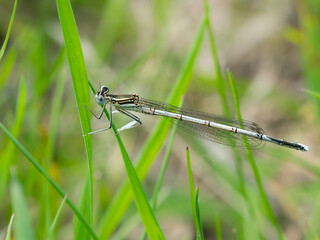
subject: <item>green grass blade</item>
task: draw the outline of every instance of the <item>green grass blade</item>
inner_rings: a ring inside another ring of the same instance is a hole
[[[158,179],[157,180],[154,191],[152,197],[151,208],[152,206],[153,211],[155,211],[157,206],[158,197],[163,181],[165,173],[167,168],[171,153],[175,137],[177,129],[177,124],[173,124],[172,127],[171,133],[168,144],[166,152],[161,167]],[[141,239],[146,239],[146,235],[145,232],[144,232],[141,237]],[[183,101],[181,100],[179,105],[177,106],[181,107]]]
[[[47,164],[51,164],[52,159],[54,152],[55,143],[57,138],[59,122],[59,120],[61,109],[63,98],[63,92],[64,94],[66,79],[61,75],[65,74],[61,74],[58,78],[57,82],[56,83],[56,87],[54,96],[51,110],[50,114],[49,125],[48,142],[46,146],[46,148],[45,155],[47,160]]]
[[[188,147],[187,148],[186,150],[187,158],[188,173],[189,179],[189,187],[191,203],[193,215],[195,223],[195,224],[197,223],[196,219],[195,202],[195,191],[193,179],[192,170],[191,166],[190,155]]]
[[[164,176],[165,173],[167,168],[171,153],[177,129],[177,124],[174,124],[172,127],[171,135],[170,136],[163,162],[160,171],[159,176],[157,180],[152,198],[152,203],[151,205],[153,209],[156,209],[157,206],[158,196],[163,182]]]
[[[218,57],[218,55],[215,43],[214,34],[212,28],[213,28],[210,21],[210,14],[209,16],[210,11],[208,1],[204,0],[204,4],[206,12],[207,24],[207,29],[209,37],[209,41],[211,50],[211,54],[213,59],[216,74],[217,78],[217,87],[221,102],[224,115],[230,116],[230,112],[227,100],[224,82]],[[236,148],[232,147],[232,151],[235,159],[236,168],[238,179],[240,192],[242,193],[243,197],[247,199],[247,206],[245,211],[250,211],[248,212],[254,220],[254,210],[251,206],[250,200],[246,191],[245,180],[243,169],[243,165],[241,156]],[[253,233],[252,228],[249,228],[249,231]],[[244,232],[240,228],[240,232]],[[245,212],[244,212],[244,214],[249,214]]]
[[[47,143],[45,147],[45,156],[43,165],[46,171],[49,171],[52,165],[52,161],[57,140],[58,129],[62,103],[66,80],[64,76],[63,77],[61,73],[58,77],[56,84],[56,88],[54,94],[52,105],[50,113],[49,126],[48,138]],[[45,224],[45,228],[41,227],[44,231],[44,237],[48,234],[50,227],[52,219],[51,218],[51,211],[53,204],[51,192],[49,190],[49,186],[47,181],[43,181],[43,201],[41,201],[42,205],[42,216],[39,217],[43,220]]]
[[[26,96],[26,83],[24,78],[22,78],[20,84],[19,88],[17,101],[16,106],[16,112],[15,119],[14,123],[12,127],[12,135],[17,138],[19,134],[22,126],[23,119],[25,114]],[[0,166],[0,199],[2,199],[7,184],[9,172],[9,167],[13,159],[15,149],[13,143],[9,142],[5,149],[5,150],[1,157]]]
[[[195,194],[195,203],[196,219],[198,228],[197,231],[197,237],[196,239],[204,240],[203,230],[202,225],[200,214],[199,203],[199,189],[200,188],[196,187]]]
[[[11,16],[10,22],[8,28],[4,42],[0,50],[0,62],[2,58],[7,45],[12,27],[15,14],[17,5],[17,0],[15,0],[13,10]]]
[[[49,130],[47,143],[45,147],[45,156],[43,165],[45,170],[49,172],[52,165],[52,160],[57,140],[58,129],[62,103],[66,80],[65,75],[65,71],[62,71],[58,74],[54,94],[52,103],[52,107],[50,109]],[[52,227],[52,215],[51,217],[53,202],[52,194],[49,190],[49,183],[43,179],[43,201],[41,201],[42,208],[40,217],[40,221],[43,221],[45,227],[39,226],[40,229],[44,231],[43,236],[50,236]],[[54,73],[61,69],[61,67],[65,61],[65,49],[66,48],[62,47],[50,71],[49,70],[48,78],[54,79]],[[44,89],[45,89],[49,86],[47,85]]]
[[[246,137],[243,137],[246,147],[247,157],[250,163],[256,182],[258,186],[261,198],[270,220],[274,226],[277,232],[279,240],[280,239],[284,239],[284,237],[280,227],[274,214],[266,194],[264,189],[258,168],[254,159],[250,148],[247,141]],[[241,123],[242,118],[240,108],[239,100],[238,95],[233,78],[232,74],[228,69],[228,75],[233,94],[234,98],[235,105],[237,110],[238,117]]]
[[[219,215],[215,215],[215,219],[216,235],[216,239],[218,240],[222,240],[222,234],[221,230],[220,221]]]
[[[152,203],[151,205],[153,209],[156,209],[157,205],[158,197],[160,190],[168,164],[170,157],[172,149],[176,134],[177,130],[177,124],[173,124],[171,129],[171,133],[167,147],[167,149],[162,164],[157,182],[156,183],[152,198]],[[183,99],[181,99],[180,104],[179,102],[178,107],[181,107],[183,102]]]
[[[100,225],[100,238],[105,239],[109,237],[118,225],[121,218],[127,209],[132,199],[132,194],[129,183],[125,182],[123,186],[119,190],[111,203],[108,210],[104,216]],[[154,128],[146,142],[138,157],[136,170],[140,179],[144,179],[155,157],[162,146],[164,140],[169,130],[170,124],[163,119]],[[177,105],[180,101],[181,96],[185,93],[189,84],[194,63],[202,42],[205,28],[205,21],[203,18],[193,43],[192,47],[180,72],[177,80],[168,99],[168,103],[175,105]]]
[[[50,176],[41,166],[32,156],[17,140],[0,121],[0,128],[9,138],[16,146],[25,156],[29,161],[50,184],[57,192],[60,196],[64,198],[66,194],[64,192],[61,188]],[[86,220],[74,204],[68,197],[66,200],[67,203],[74,213],[79,219],[90,234],[93,239],[98,239],[94,232]]]
[[[311,207],[312,211],[310,218],[306,225],[307,225],[304,231],[305,231],[305,239],[308,240],[318,239],[320,238],[319,227],[320,205],[319,207],[318,201],[320,201],[320,195],[318,192],[316,196],[315,195],[315,200],[312,205]]]
[[[309,94],[309,95],[314,97],[318,99],[319,101],[320,99],[320,93],[318,92],[306,89],[304,89],[305,92]]]
[[[200,216],[198,200],[198,196],[199,190],[197,186],[197,188],[196,195],[195,193],[195,189],[193,179],[192,169],[191,166],[190,155],[188,147],[187,147],[186,151],[187,155],[188,177],[189,175],[189,186],[191,203],[192,211],[195,225],[196,231],[196,239],[200,239],[202,240],[204,239],[203,234],[201,221]]]
[[[77,106],[90,106],[90,101],[88,79],[79,36],[76,24],[71,5],[69,0],[57,0],[56,2],[61,26],[64,38],[67,56],[72,79]],[[80,210],[89,222],[92,223],[93,200],[92,165],[92,136],[87,134],[84,138],[88,164],[88,175],[82,189],[79,202],[80,204]],[[79,115],[83,134],[90,132],[90,128],[91,120],[89,112],[84,108],[79,108]],[[79,221],[75,219],[75,238],[88,238],[87,232],[83,230],[83,226]]]
[[[12,49],[10,49],[7,53],[4,61],[1,63],[2,65],[0,73],[0,93],[8,81],[9,79],[10,74],[12,73],[14,64],[16,60],[17,55],[17,51]],[[2,103],[3,102],[0,102],[0,107]]]
[[[93,224],[89,221],[92,221],[92,214],[91,210],[92,204],[91,198],[87,196],[91,191],[91,186],[90,175],[91,174],[87,173],[84,184],[82,186],[80,193],[80,195],[77,206],[80,211],[85,217],[90,224]],[[90,236],[88,232],[85,227],[78,218],[74,218],[74,231],[75,239],[90,239]]]
[[[6,236],[5,240],[11,240],[11,230],[13,221],[15,214],[12,214],[8,227]]]
[[[223,77],[221,71],[220,63],[219,60],[213,32],[212,27],[210,20],[210,14],[209,16],[210,10],[209,5],[207,0],[204,0],[205,13],[206,23],[206,28],[209,36],[209,40],[211,52],[211,54],[215,68],[217,83],[217,87],[222,105],[223,107],[224,115],[229,116],[230,114],[228,105],[226,95]]]
[[[16,173],[13,173],[12,176],[10,187],[13,212],[15,213],[16,217],[14,228],[15,239],[20,240],[29,240],[36,239],[35,236],[32,226],[31,222],[31,218],[29,214],[27,203],[23,190],[22,186],[20,182],[17,178]]]
[[[303,79],[304,79],[308,89],[312,89],[313,91],[320,92],[320,72],[319,63],[318,59],[320,58],[320,22],[319,13],[320,5],[319,1],[308,0],[300,3],[296,5],[297,15],[299,23],[297,39],[298,45],[300,49],[301,63],[303,74]],[[318,119],[320,116],[320,103],[318,100],[316,104],[318,112]]]
[[[156,220],[148,201],[145,192],[144,192],[140,181],[132,163],[126,151],[120,138],[117,138],[118,142],[122,155],[125,165],[127,173],[133,192],[136,204],[143,222],[146,231],[148,235],[149,239],[164,239],[163,234]]]
[[[61,214],[62,210],[63,207],[67,198],[67,196],[65,196],[62,201],[60,205],[56,215],[52,224],[49,230],[47,239],[49,240],[53,239],[54,230],[57,224],[59,218]]]

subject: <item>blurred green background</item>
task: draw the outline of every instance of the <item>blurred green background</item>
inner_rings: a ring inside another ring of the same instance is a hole
[[[267,143],[265,149],[252,151],[265,191],[282,234],[288,239],[320,239],[320,204],[319,126],[320,60],[320,2],[315,0],[277,1],[215,1],[209,1],[210,9],[209,15],[219,61],[213,61],[208,28],[201,42],[188,89],[184,97],[183,107],[216,114],[226,114],[219,88],[219,72],[215,66],[220,64],[230,115],[237,116],[226,68],[232,72],[239,95],[243,118],[258,123],[271,136],[304,143],[310,147],[308,154]],[[83,138],[56,5],[55,1],[19,1],[7,47],[0,64],[0,120],[63,189],[74,203],[78,202],[88,169]],[[89,79],[97,89],[102,85],[107,85],[112,93],[136,93],[146,98],[166,101],[193,43],[205,12],[203,1],[136,0],[83,1],[71,1],[80,37]],[[189,146],[195,185],[200,188],[200,209],[205,239],[220,239],[220,228],[222,239],[275,239],[279,236],[263,204],[256,181],[244,149],[237,150],[182,134],[176,134],[155,215],[163,232],[167,239],[196,239],[190,200],[185,148]],[[19,212],[19,206],[25,209],[24,226],[30,226],[31,238],[43,239],[48,236],[49,228],[63,200],[1,131],[0,136],[0,200],[0,237],[5,236],[12,212]],[[108,131],[93,135],[93,208],[92,229],[103,239],[138,239],[144,229],[133,201],[128,210],[107,236],[101,233],[111,204],[127,176],[119,148],[113,132]],[[134,164],[158,119],[154,117],[139,115],[143,125],[120,134],[129,155]],[[53,239],[74,239],[73,212],[64,204],[53,234]],[[142,183],[146,194],[151,198],[168,143],[166,139]],[[4,42],[13,8],[14,1],[0,0],[0,43]],[[98,129],[108,125],[107,120],[92,120],[92,129]],[[119,127],[129,121],[125,116],[117,115],[114,120]],[[15,239],[26,239],[18,233],[20,229],[14,229]],[[91,108],[97,110],[92,93]]]

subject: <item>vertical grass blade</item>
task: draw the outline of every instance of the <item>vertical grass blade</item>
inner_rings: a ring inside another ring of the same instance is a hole
[[[100,238],[105,239],[109,237],[118,225],[121,218],[127,209],[132,199],[132,194],[129,183],[125,182],[123,186],[119,190],[113,199],[106,214],[105,214],[99,227],[100,233]],[[140,179],[144,179],[155,157],[160,149],[165,138],[169,130],[170,126],[164,118],[155,127],[151,133],[138,157],[136,171]],[[179,74],[178,78],[168,98],[168,103],[175,105],[179,104],[181,96],[185,93],[189,84],[194,63],[202,42],[205,28],[205,21],[203,18],[190,51]]]
[[[64,90],[66,81],[64,77],[63,77],[61,73],[58,77],[56,84],[56,88],[54,94],[50,115],[49,125],[48,140],[45,149],[44,167],[46,171],[49,171],[52,164],[52,160],[56,143],[58,130],[59,121]],[[47,181],[43,181],[43,201],[41,201],[42,205],[43,212],[41,218],[45,222],[44,236],[47,236],[49,231],[52,219],[51,220],[52,198],[52,194],[49,190],[49,185]]]
[[[8,81],[9,79],[9,77],[12,72],[14,68],[13,67],[16,60],[17,55],[17,51],[14,49],[10,49],[6,55],[6,59],[0,64],[2,65],[0,71],[0,92],[1,92]],[[0,102],[0,108],[2,103],[3,102]]]
[[[195,225],[196,233],[196,238],[197,240],[199,239],[203,240],[204,238],[203,234],[201,221],[200,217],[198,197],[199,189],[195,190],[194,186],[192,170],[191,166],[190,155],[188,147],[187,147],[186,151],[187,155],[187,162],[188,170],[189,182],[190,194],[191,204],[193,215]],[[196,190],[196,195],[195,193]]]
[[[214,64],[217,78],[217,87],[220,98],[222,105],[223,112],[225,116],[230,116],[230,112],[227,100],[224,82],[218,57],[217,49],[216,48],[214,36],[213,29],[210,19],[210,10],[209,5],[207,0],[204,0],[204,3],[207,21],[207,30],[209,37],[209,41],[211,50],[211,54],[213,59]],[[247,211],[251,216],[254,220],[254,212],[247,194],[246,190],[242,159],[237,148],[232,147],[232,151],[235,158],[236,169],[239,181],[239,189],[243,196],[243,197],[247,199],[246,203],[246,207],[243,214],[248,214]],[[252,228],[249,226],[248,230],[253,233]],[[241,228],[245,228],[245,222]],[[239,232],[245,232],[240,230]],[[249,225],[251,224],[246,224]]]
[[[230,112],[227,100],[225,88],[224,81],[222,74],[217,51],[215,42],[214,35],[212,28],[213,28],[210,20],[210,10],[208,2],[208,0],[204,0],[204,4],[205,8],[207,23],[207,30],[209,37],[209,41],[211,50],[211,54],[213,59],[214,64],[217,78],[217,87],[220,98],[222,105],[223,112],[225,116],[230,116]],[[232,147],[233,154],[234,156],[236,161],[235,161],[237,173],[239,180],[239,187],[242,194],[247,200],[248,198],[245,187],[243,169],[242,164],[242,160],[238,150],[236,148]],[[252,217],[254,214],[251,212]],[[247,209],[251,209],[249,206]],[[250,203],[247,204],[250,205]]]
[[[215,219],[216,235],[216,239],[218,240],[222,240],[222,235],[220,223],[220,219],[218,215],[215,215]]]
[[[124,145],[118,141],[122,155],[125,165],[128,177],[133,191],[134,199],[143,222],[145,229],[148,235],[149,239],[164,239],[163,234],[156,220],[152,210],[147,199],[145,192],[144,192],[140,181],[132,163],[127,153],[122,145]]]
[[[274,226],[276,230],[278,235],[278,239],[284,239],[283,234],[275,216],[271,207],[264,189],[258,168],[252,154],[251,150],[245,137],[243,137],[246,147],[247,157],[250,163],[257,184],[259,189],[260,194],[262,201],[267,213],[270,220]],[[232,74],[228,69],[228,75],[233,94],[235,104],[237,111],[238,117],[241,122],[242,119],[238,95],[233,78]]]
[[[194,185],[192,171],[191,166],[190,155],[188,147],[186,148],[187,160],[188,171],[189,181],[189,187],[190,195],[192,210],[195,222],[195,224],[196,224],[195,203],[195,195],[194,190],[195,192]]]
[[[17,99],[15,120],[12,127],[12,134],[14,137],[18,137],[21,130],[23,119],[25,114],[26,96],[26,83],[24,78],[22,78],[20,84]],[[12,142],[8,142],[4,152],[1,157],[0,166],[0,200],[3,198],[8,179],[9,173],[9,167],[11,162],[12,162],[15,150],[14,145]]]
[[[158,179],[157,180],[154,191],[152,197],[151,206],[154,212],[156,210],[157,206],[158,197],[163,181],[165,173],[167,168],[171,153],[173,144],[175,137],[177,129],[177,124],[173,124],[172,127],[171,133],[167,147],[167,149],[161,167]],[[145,232],[144,232],[141,237],[141,239],[146,239],[146,235]],[[179,105],[177,106],[181,107],[182,105],[182,100],[181,100]]]
[[[86,68],[81,46],[80,39],[76,24],[71,5],[69,0],[57,0],[56,2],[65,44],[67,56],[72,79],[77,106],[90,106],[89,88]],[[92,136],[87,134],[84,138],[88,164],[88,175],[82,189],[79,202],[80,204],[80,210],[89,222],[92,223],[93,199],[92,170]],[[91,120],[89,112],[83,108],[79,108],[79,115],[83,134],[90,132],[90,126]],[[80,238],[85,239],[89,237],[88,233],[84,229],[82,224],[75,218],[75,238]]]
[[[151,205],[153,209],[156,209],[157,205],[158,197],[163,181],[165,173],[167,168],[171,153],[177,129],[177,124],[173,124],[171,133],[164,158],[160,171],[159,176],[156,183],[152,198],[152,203]]]
[[[195,208],[196,216],[197,226],[198,226],[196,239],[199,240],[204,240],[203,230],[202,225],[200,213],[199,202],[199,187],[196,187],[195,194]]]
[[[11,240],[11,230],[13,221],[15,214],[12,214],[8,227],[6,236],[5,240]]]
[[[170,157],[174,141],[177,130],[177,128],[178,124],[173,124],[171,129],[171,133],[164,158],[160,171],[159,176],[156,183],[152,198],[152,203],[151,205],[153,209],[156,209],[157,205],[158,197],[160,190],[168,164]],[[178,107],[181,107],[183,102],[183,99],[181,99],[179,105],[178,103]]]
[[[318,92],[306,89],[304,89],[305,92],[309,94],[309,95],[314,97],[318,99],[319,101],[320,99],[320,93]]]
[[[210,18],[210,10],[208,2],[208,0],[204,0],[205,15],[206,21],[206,28],[209,36],[209,40],[211,52],[211,55],[213,59],[213,63],[214,63],[217,80],[217,87],[222,105],[223,107],[224,115],[228,116],[230,115],[226,95],[223,77],[221,71],[220,63],[219,60],[213,32],[211,23]]]
[[[53,239],[54,232],[55,226],[56,228],[57,223],[62,211],[62,209],[64,205],[67,198],[67,196],[65,196],[62,201],[60,205],[56,215],[53,222],[52,222],[51,226],[49,230],[47,239],[49,240]]]
[[[15,173],[13,171],[12,175],[10,187],[12,205],[13,209],[14,214],[15,212],[16,218],[14,228],[15,239],[20,240],[29,240],[36,239],[35,236],[32,226],[31,222],[31,218],[29,214],[28,208],[25,196],[23,190],[22,186]]]
[[[320,70],[319,66],[320,50],[320,19],[319,15],[320,3],[319,1],[309,0],[297,2],[296,7],[299,24],[298,34],[297,36],[298,44],[300,48],[301,58],[304,76],[303,78],[306,82],[307,87],[317,92],[320,92]],[[320,104],[319,100],[316,104],[318,112],[318,119],[320,116]]]
[[[11,17],[8,28],[4,42],[0,50],[0,62],[2,58],[6,48],[7,44],[10,34],[12,27],[15,14],[17,5],[17,0],[15,0],[13,10],[11,16]]]

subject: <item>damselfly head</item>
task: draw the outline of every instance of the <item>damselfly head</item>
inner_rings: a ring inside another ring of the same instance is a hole
[[[99,94],[101,92],[99,92],[95,95],[95,99],[98,104],[102,106],[103,105],[105,104],[105,97],[103,95]]]
[[[105,86],[102,86],[95,96],[96,101],[100,106],[101,104],[101,106],[105,104],[105,95],[109,92],[109,88]]]

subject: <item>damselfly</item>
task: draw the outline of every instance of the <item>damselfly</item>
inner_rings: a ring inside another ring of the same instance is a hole
[[[127,94],[121,95],[113,94],[109,94],[109,88],[103,85],[95,96],[96,102],[102,106],[102,110],[98,117],[95,113],[85,106],[96,118],[101,119],[103,113],[106,108],[107,104],[109,104],[110,123],[109,127],[88,133],[91,134],[110,129],[112,125],[112,108],[134,120],[118,130],[119,131],[131,128],[142,124],[139,118],[131,112],[136,112],[151,115],[162,116],[173,121],[173,123],[177,123],[179,128],[195,136],[218,143],[231,146],[242,147],[246,147],[244,140],[245,135],[247,143],[250,147],[255,149],[263,147],[265,142],[269,142],[302,151],[309,151],[309,147],[303,144],[267,136],[262,128],[257,124],[253,122],[245,120],[240,120],[236,118],[222,116],[181,108],[158,101],[145,99],[136,94]]]

